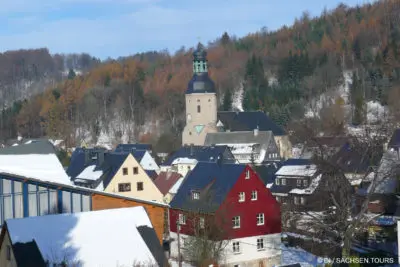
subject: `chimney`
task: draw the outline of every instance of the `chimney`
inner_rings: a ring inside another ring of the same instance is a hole
[[[190,144],[190,155],[193,156],[194,154],[194,145],[192,144]]]
[[[98,152],[98,164],[99,166],[103,164],[104,162],[105,152],[106,151],[102,150]]]
[[[89,163],[90,161],[90,151],[87,149],[83,149],[83,150],[85,157],[85,163],[84,161],[85,165]]]
[[[254,129],[254,136],[258,136],[259,131],[259,127],[257,126],[258,127]]]

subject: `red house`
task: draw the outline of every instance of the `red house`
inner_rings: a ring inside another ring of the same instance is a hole
[[[258,175],[249,165],[237,164],[229,164],[207,163],[200,162],[187,176],[170,205],[171,253],[171,257],[178,257],[178,247],[177,236],[179,231],[180,239],[180,251],[184,251],[185,239],[189,236],[198,236],[201,229],[213,227],[219,231],[207,231],[215,236],[209,235],[209,239],[224,240],[226,245],[223,255],[223,260],[219,264],[225,266],[240,266],[246,264],[246,266],[270,266],[280,263],[280,241],[281,225],[280,206]]]

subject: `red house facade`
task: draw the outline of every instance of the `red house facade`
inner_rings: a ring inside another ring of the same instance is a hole
[[[220,230],[215,237],[210,238],[221,239],[229,241],[224,253],[224,260],[220,264],[226,266],[239,266],[245,264],[249,266],[271,266],[280,262],[280,244],[281,222],[280,206],[258,175],[249,165],[236,164],[198,163],[182,184],[177,194],[170,204],[170,225],[171,237],[176,241],[178,232],[181,238],[194,235],[196,227],[215,227]],[[171,257],[177,256],[177,242],[172,241],[171,246]],[[184,246],[184,241],[179,245]],[[180,227],[178,231],[178,222]]]

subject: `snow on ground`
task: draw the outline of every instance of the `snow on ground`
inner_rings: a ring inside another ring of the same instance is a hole
[[[366,107],[367,105],[367,122],[370,123],[375,123],[379,121],[384,119],[387,115],[388,112],[387,109],[378,102],[374,101],[368,101]]]
[[[71,185],[71,182],[58,158],[55,154],[32,154],[18,155],[10,154],[8,155],[0,155],[0,172],[2,172],[17,175],[45,181],[69,185]]]
[[[303,267],[313,267],[319,265],[317,264],[321,264],[319,260],[320,260],[318,256],[312,254],[300,248],[294,247],[287,247],[283,245],[281,245],[282,252],[281,257],[281,265],[287,265],[299,263]]]
[[[242,104],[243,98],[243,94],[244,88],[242,83],[240,83],[240,87],[235,92],[232,97],[232,109],[235,110],[235,109],[241,111],[241,112],[244,111],[243,108]]]
[[[60,263],[65,258],[69,263],[73,262],[80,261],[79,266],[131,266],[135,262],[155,262],[153,255],[140,234],[137,227],[142,226],[152,227],[151,223],[146,211],[143,207],[114,209],[68,214],[62,214],[32,217],[17,219],[7,220],[7,224],[13,245],[18,242],[26,243],[35,240],[43,257],[51,263]],[[112,246],[105,246],[103,242],[99,242],[99,240],[106,240]],[[104,230],[105,229],[113,229],[112,231]]]
[[[99,170],[95,171],[96,165],[91,165],[87,167],[75,178],[82,179],[95,181],[97,180],[103,175],[103,171]]]
[[[170,267],[179,267],[179,264],[177,260],[172,260],[170,259],[169,261]],[[184,267],[194,267],[194,266],[188,263],[184,262],[183,261],[181,266]]]

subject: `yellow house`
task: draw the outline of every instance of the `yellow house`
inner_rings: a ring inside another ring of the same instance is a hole
[[[127,156],[119,168],[111,178],[109,182],[103,181],[104,187],[104,191],[110,193],[116,193],[128,197],[137,198],[145,200],[152,201],[163,202],[163,195],[154,183],[152,179],[148,175],[146,171],[142,168],[139,162],[134,158],[132,154],[128,154]]]

